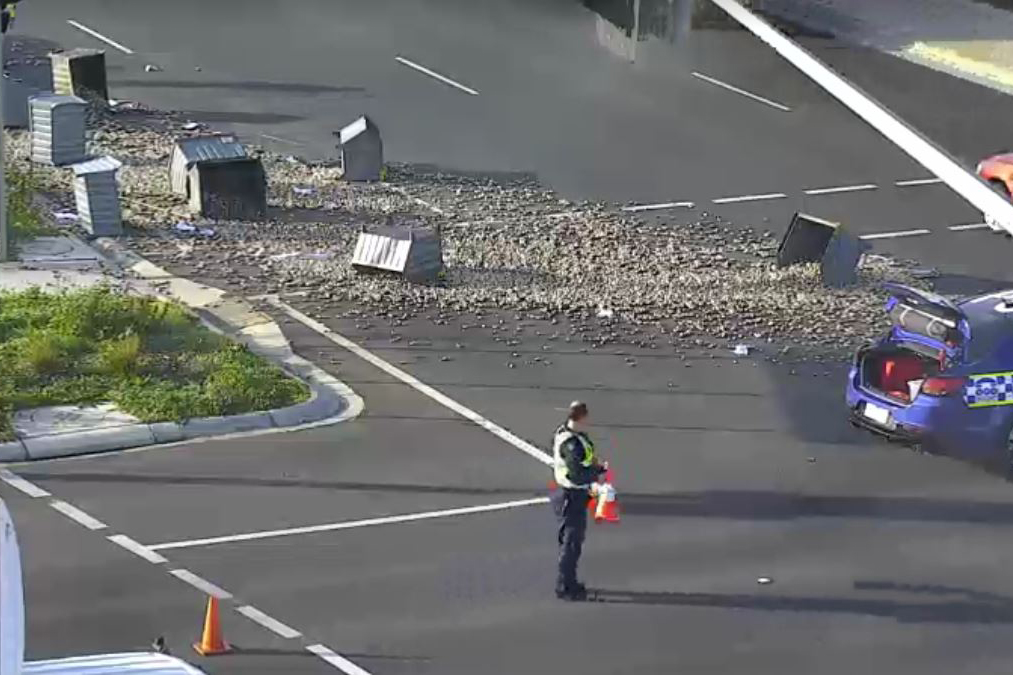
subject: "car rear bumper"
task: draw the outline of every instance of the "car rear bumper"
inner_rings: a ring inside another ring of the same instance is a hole
[[[849,422],[856,427],[866,430],[893,442],[915,445],[920,444],[924,438],[921,428],[905,426],[901,423],[892,429],[882,426],[860,414],[857,409],[852,409],[849,418]]]

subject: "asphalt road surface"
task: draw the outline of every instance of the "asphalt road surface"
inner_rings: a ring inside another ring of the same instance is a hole
[[[299,352],[335,373],[365,398],[365,414],[336,428],[234,439],[16,467],[16,473],[52,495],[33,497],[0,482],[19,527],[27,576],[29,657],[142,648],[162,634],[172,650],[214,673],[333,673],[336,666],[305,648],[321,644],[371,673],[554,673],[793,672],[1006,673],[1013,653],[1013,587],[1004,561],[1012,558],[1013,495],[1010,486],[978,467],[874,443],[844,422],[840,364],[779,365],[752,358],[674,357],[659,350],[595,353],[543,338],[554,329],[531,321],[521,347],[505,348],[481,325],[488,317],[441,325],[421,319],[401,331],[417,345],[390,344],[387,327],[327,318],[327,325],[483,417],[544,448],[570,399],[589,401],[601,452],[617,466],[623,523],[592,527],[582,569],[599,602],[567,605],[551,596],[555,532],[544,499],[549,472],[537,459],[295,321],[283,324]],[[573,1],[273,2],[138,3],[108,0],[53,1],[24,7],[17,28],[27,36],[70,47],[102,44],[66,21],[74,20],[122,46],[107,48],[114,96],[192,112],[192,117],[310,155],[329,155],[332,131],[362,111],[379,121],[390,159],[470,171],[533,173],[570,196],[640,203],[687,200],[739,223],[782,228],[796,207],[841,220],[863,235],[926,228],[932,233],[875,240],[877,248],[924,261],[969,284],[1008,279],[1007,240],[981,231],[947,229],[981,219],[943,185],[896,185],[928,177],[920,168],[742,31],[700,31],[671,42],[645,39],[631,64],[592,11]],[[1010,102],[972,85],[817,38],[804,38],[825,57],[968,163],[1007,144]],[[191,574],[226,591],[225,632],[238,651],[206,661],[192,654],[206,597]],[[98,521],[91,531],[51,506],[51,499],[65,500]],[[249,606],[285,625],[257,623],[234,610]],[[119,534],[152,548],[132,552],[106,538]],[[852,192],[806,195],[805,190],[874,184]],[[453,80],[449,85],[395,59],[399,57]],[[772,194],[785,197],[715,204],[712,200]],[[694,215],[686,209],[669,213],[673,225]]]

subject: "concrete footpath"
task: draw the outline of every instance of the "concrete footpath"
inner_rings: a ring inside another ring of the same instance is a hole
[[[758,6],[765,13],[783,18],[817,31],[831,33],[840,39],[876,49],[1013,95],[1013,12],[995,8],[980,1],[963,0],[764,0]]]
[[[22,248],[21,262],[0,264],[0,290],[18,290],[35,287],[55,290],[110,284],[129,292],[145,294],[179,302],[189,307],[209,327],[245,345],[253,352],[277,364],[290,375],[304,381],[312,391],[309,401],[283,408],[224,417],[196,418],[181,422],[144,423],[109,406],[62,406],[20,411],[15,419],[19,440],[0,444],[0,463],[52,458],[228,435],[266,433],[295,430],[329,425],[355,418],[363,409],[362,399],[346,385],[307,360],[296,355],[275,320],[253,308],[247,300],[212,287],[175,277],[111,240],[98,240],[91,246],[74,237],[42,237]]]

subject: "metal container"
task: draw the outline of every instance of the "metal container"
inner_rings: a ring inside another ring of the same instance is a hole
[[[788,227],[778,248],[777,263],[779,267],[802,263],[819,263],[822,283],[829,287],[839,288],[855,283],[857,279],[856,267],[863,253],[872,247],[845,230],[840,224],[797,212]]]
[[[189,208],[204,217],[215,220],[230,220],[251,221],[263,219],[267,211],[266,174],[259,158],[241,158],[228,160],[204,161],[194,164],[189,172]]]
[[[86,115],[86,103],[82,99],[72,96],[47,95],[33,96],[29,99],[31,140],[31,159],[35,162],[48,165],[63,166],[80,162],[86,160],[85,139]]]
[[[117,159],[107,156],[72,165],[75,176],[74,189],[79,220],[80,224],[91,234],[97,236],[117,236],[122,234],[122,221],[116,172],[123,165]]]
[[[383,146],[379,130],[367,116],[362,116],[336,133],[339,139],[340,160],[344,178],[350,181],[380,181],[383,166]]]
[[[173,193],[189,198],[188,182],[191,168],[200,162],[241,159],[248,157],[245,147],[232,135],[209,135],[177,139],[173,149],[170,161],[170,182]]]
[[[423,283],[435,281],[443,270],[442,243],[441,230],[417,230],[405,227],[380,227],[371,232],[363,229],[358,238],[352,260],[352,265],[356,270],[364,272],[383,272],[395,274],[415,283]]]
[[[64,52],[56,52],[50,54],[54,92],[59,95],[76,96],[86,99],[96,99],[104,102],[108,101],[108,95],[105,56],[104,50],[79,48]]]

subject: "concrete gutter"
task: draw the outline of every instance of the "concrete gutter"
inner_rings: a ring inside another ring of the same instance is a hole
[[[92,246],[109,264],[146,280],[160,292],[156,293],[161,299],[177,301],[189,307],[210,327],[245,345],[252,352],[279,365],[286,373],[305,382],[312,392],[309,400],[289,407],[225,417],[196,418],[181,422],[142,423],[27,437],[0,445],[0,462],[16,462],[78,455],[214,437],[271,433],[299,430],[337,424],[357,417],[364,409],[364,402],[351,388],[311,362],[295,354],[277,323],[266,314],[256,311],[245,298],[233,296],[219,289],[174,276],[111,239],[97,239]]]

